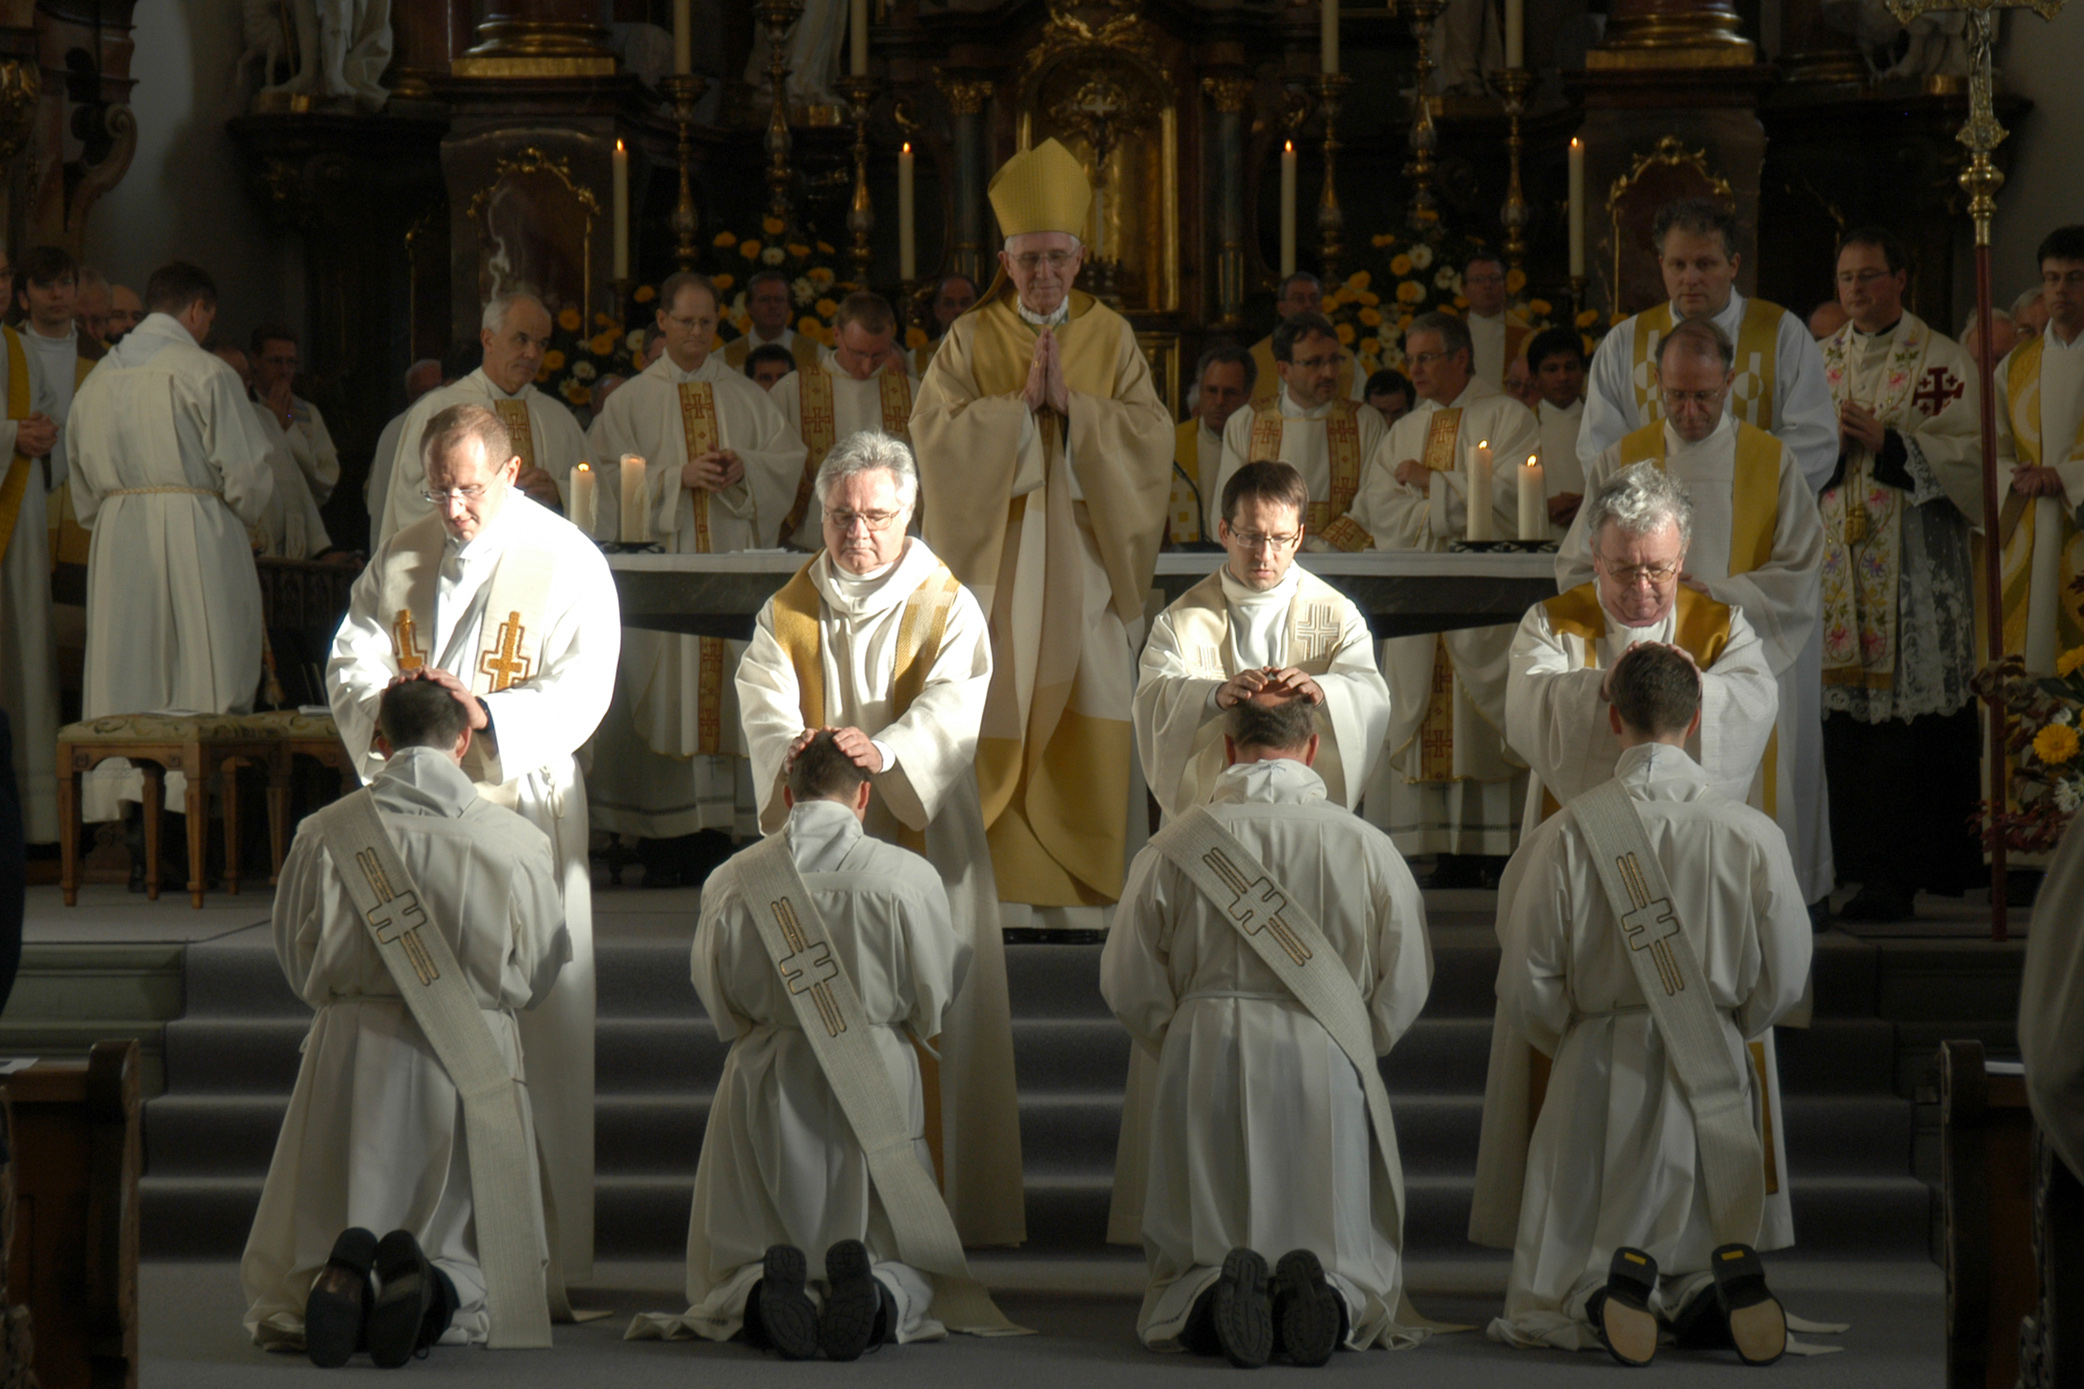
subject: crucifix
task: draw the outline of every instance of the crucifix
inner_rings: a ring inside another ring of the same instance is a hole
[[[519,653],[525,630],[519,611],[511,611],[508,619],[500,624],[497,630],[497,647],[487,649],[481,656],[480,671],[491,679],[493,692],[504,690],[528,677],[532,663],[529,658]]]
[[[1990,155],[2007,134],[1994,113],[1992,47],[1994,14],[2001,10],[2028,9],[2044,20],[2053,20],[2064,0],[1885,0],[1889,13],[1903,25],[1926,13],[1961,11],[1968,17],[1970,113],[1957,138],[1972,156],[1958,181],[1970,198],[1969,211],[1974,224],[1978,347],[1977,368],[1982,395],[1981,428],[1983,512],[1987,519],[2000,515],[1994,414],[1992,409],[1995,360],[1992,350],[1991,232],[1995,196],[2004,181]],[[1992,876],[1991,891],[1993,940],[2007,940],[2006,846],[2000,821],[2008,801],[2006,714],[2001,687],[1993,686],[1989,700],[1988,791],[1992,823],[1988,836]],[[1984,544],[1988,629],[1987,659],[1993,665],[2003,659],[2002,558],[1999,544]]]

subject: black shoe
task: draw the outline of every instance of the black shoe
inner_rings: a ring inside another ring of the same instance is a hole
[[[871,1274],[869,1254],[860,1240],[842,1240],[829,1247],[825,1257],[827,1293],[817,1330],[817,1347],[831,1361],[853,1361],[878,1340],[875,1331],[883,1310],[880,1285]]]
[[[1257,1368],[1266,1365],[1271,1357],[1273,1331],[1271,1303],[1268,1290],[1268,1270],[1262,1255],[1241,1247],[1228,1253],[1213,1292],[1212,1311],[1214,1330],[1223,1354],[1238,1368]]]
[[[1606,1285],[1586,1308],[1597,1333],[1617,1363],[1638,1368],[1652,1362],[1658,1342],[1658,1321],[1648,1304],[1657,1282],[1657,1262],[1644,1251],[1625,1247],[1617,1249],[1612,1259]]]
[[[420,1334],[439,1295],[437,1277],[412,1232],[400,1229],[387,1234],[375,1249],[374,1269],[379,1289],[368,1316],[368,1348],[372,1361],[380,1368],[402,1368],[421,1348]]]
[[[422,1322],[416,1348],[421,1351],[431,1349],[449,1328],[461,1302],[448,1274],[429,1263],[435,1286],[435,1295]]]
[[[818,1312],[804,1291],[808,1264],[801,1249],[780,1244],[768,1247],[763,1260],[763,1278],[755,1287],[746,1320],[749,1326],[757,1321],[761,1338],[786,1360],[807,1360],[818,1354]]]
[[[1299,1248],[1281,1257],[1273,1273],[1270,1289],[1275,1339],[1294,1365],[1312,1367],[1324,1365],[1342,1340],[1344,1318],[1342,1302],[1329,1286],[1318,1258],[1313,1252]]]
[[[1878,880],[1863,883],[1861,889],[1839,912],[1840,919],[1849,922],[1887,923],[1914,919],[1915,914],[1912,894],[1892,882]]]
[[[1749,1245],[1729,1244],[1717,1248],[1710,1257],[1715,1296],[1731,1342],[1743,1362],[1753,1365],[1771,1365],[1786,1352],[1787,1330],[1784,1310],[1767,1288],[1761,1259]]]
[[[322,1368],[340,1368],[364,1343],[365,1318],[374,1298],[370,1276],[379,1241],[371,1231],[357,1227],[342,1231],[309,1293],[305,1310],[306,1352],[313,1364]]]

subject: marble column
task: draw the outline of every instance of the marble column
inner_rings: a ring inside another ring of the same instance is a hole
[[[989,282],[987,267],[996,263],[985,243],[985,193],[990,175],[987,113],[994,85],[987,79],[943,75],[939,84],[952,116],[953,183],[949,268],[972,279],[981,288]]]
[[[1242,325],[1245,271],[1245,129],[1256,84],[1243,72],[1204,76],[1203,86],[1216,112],[1214,138],[1216,235],[1217,249],[1215,286],[1217,317],[1210,327],[1232,331]]]

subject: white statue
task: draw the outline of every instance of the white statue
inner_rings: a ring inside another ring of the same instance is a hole
[[[1502,26],[1492,0],[1451,0],[1435,21],[1430,48],[1436,65],[1432,75],[1434,95],[1485,96],[1488,92],[1488,75],[1504,66]]]
[[[1966,77],[1969,63],[1966,39],[1966,14],[1958,11],[1921,15],[1905,26],[1891,16],[1882,0],[1823,0],[1822,13],[1827,23],[1854,38],[1864,52],[1872,81],[1916,81],[1935,76]],[[1900,56],[1895,51],[1900,41],[1904,45]]]
[[[235,70],[242,81],[249,64],[258,58],[262,72],[262,95],[270,98],[304,96],[320,106],[355,106],[371,112],[381,109],[389,95],[379,81],[391,58],[390,0],[242,0],[246,47]],[[294,38],[295,70],[283,81],[272,80],[288,54],[291,34]]]
[[[840,52],[848,20],[848,7],[844,0],[807,0],[802,12],[790,30],[787,42],[788,77],[786,86],[791,107],[830,106],[842,104],[832,85],[839,74]],[[768,80],[769,44],[763,27],[756,34],[745,72],[746,83],[764,94]]]

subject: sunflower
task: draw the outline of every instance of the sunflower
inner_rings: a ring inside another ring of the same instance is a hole
[[[2079,738],[2075,729],[2065,724],[2051,724],[2037,733],[2033,741],[2034,751],[2041,761],[2050,765],[2061,765],[2067,763],[2075,757],[2079,749]]]
[[[1407,279],[1400,282],[1396,291],[1396,298],[1401,304],[1414,305],[1422,303],[1426,296],[1425,288],[1416,281]]]
[[[657,294],[656,288],[650,285],[640,285],[635,290],[632,296],[634,303],[646,303],[656,298]],[[727,279],[729,277],[719,277]]]
[[[2084,664],[2084,645],[2065,651],[2059,655],[2055,664],[2056,674],[2066,677]]]
[[[761,222],[762,230],[769,236],[780,235],[785,229],[785,225],[782,219],[766,215]]]
[[[737,239],[733,233],[726,231],[717,234],[712,241],[715,246],[722,249],[728,249],[737,244]]]
[[[575,332],[581,327],[582,319],[580,312],[576,307],[567,306],[559,312],[557,319],[557,326],[568,332]]]
[[[907,348],[914,350],[924,346],[929,340],[928,336],[922,328],[915,325],[906,329],[904,341]]]
[[[563,352],[553,349],[545,352],[541,360],[540,367],[543,372],[554,372],[565,366],[566,358]]]
[[[1391,259],[1389,267],[1393,275],[1401,278],[1409,275],[1415,266],[1410,254],[1401,253]]]

